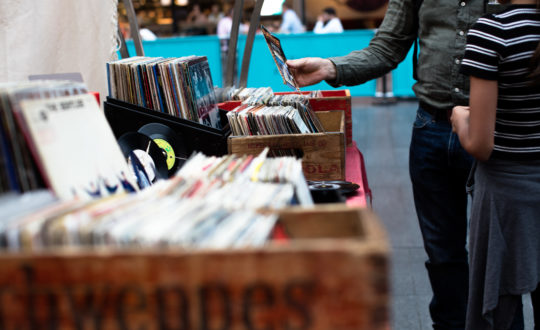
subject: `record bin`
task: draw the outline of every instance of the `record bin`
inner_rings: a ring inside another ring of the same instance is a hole
[[[285,240],[269,242],[264,248],[195,251],[174,249],[145,251],[135,250],[53,250],[37,253],[0,253],[0,325],[7,329],[271,329],[311,329],[316,330],[389,329],[389,249],[386,236],[380,222],[370,210],[361,208],[349,208],[343,205],[321,205],[313,209],[290,208],[280,212],[280,222],[288,236]]]
[[[230,135],[230,131],[225,111],[220,110],[220,118],[223,128],[218,129],[189,120],[173,116],[154,110],[149,109],[108,97],[104,104],[104,112],[114,134],[117,139],[125,133],[130,132],[137,132],[143,125],[151,123],[160,123],[168,126],[177,134],[187,150],[188,156],[194,151],[200,151],[208,155],[221,156],[227,154],[227,137]]]
[[[329,90],[321,91],[321,97],[311,97],[308,99],[314,111],[327,111],[340,110],[344,111],[345,117],[345,134],[347,146],[352,146],[352,128],[351,99],[350,92],[347,88],[346,90]],[[241,103],[240,101],[230,101],[219,104],[221,108],[229,111],[233,109]],[[275,95],[297,94],[297,92],[276,92]],[[302,92],[302,94],[309,96],[310,92]]]
[[[264,147],[269,147],[270,151],[275,153],[292,150],[298,156],[302,156],[302,165],[305,176],[307,180],[345,180],[345,155],[346,151],[345,142],[345,134],[344,111],[320,111],[315,113],[325,129],[326,133],[290,134],[247,136],[229,136],[228,143],[228,150],[230,154],[241,154],[256,155],[263,151]]]

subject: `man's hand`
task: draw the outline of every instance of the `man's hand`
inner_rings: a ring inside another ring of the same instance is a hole
[[[330,60],[321,58],[309,58],[305,58],[294,60],[288,60],[287,64],[291,72],[294,76],[299,86],[302,87],[312,85],[320,82],[324,80],[331,80],[336,79],[337,72],[334,64]]]

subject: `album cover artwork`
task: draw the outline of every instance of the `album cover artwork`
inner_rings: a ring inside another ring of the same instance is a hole
[[[189,75],[194,96],[194,101],[197,111],[199,122],[215,128],[221,129],[221,126],[214,89],[208,62],[205,56],[189,62]]]
[[[128,175],[128,167],[104,115],[93,97],[87,94],[46,99],[26,100],[21,101],[21,118],[27,129],[27,139],[46,180],[57,196],[62,199],[70,199],[74,197],[85,199],[108,196],[125,190],[126,184],[130,184],[132,180]]]
[[[110,97],[174,116],[198,122],[217,129],[222,129],[217,102],[207,57],[191,55],[176,58],[148,57],[137,57],[115,61],[107,63],[107,71]]]
[[[282,48],[280,40],[275,36],[270,33],[262,24],[261,27],[265,39],[274,60],[285,84],[294,90],[300,91],[297,83],[294,77],[290,71],[286,63],[287,59]]]

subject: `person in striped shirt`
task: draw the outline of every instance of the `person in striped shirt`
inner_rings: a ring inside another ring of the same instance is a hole
[[[540,277],[540,12],[540,0],[512,0],[508,8],[497,14],[488,14],[479,19],[468,32],[466,49],[459,71],[470,76],[470,97],[468,106],[454,106],[451,118],[453,129],[458,135],[462,146],[477,160],[471,215],[469,244],[470,262],[469,291],[466,325],[466,329],[510,329],[515,312],[520,308],[523,294],[531,293],[536,329],[540,328],[540,294],[537,289]]]

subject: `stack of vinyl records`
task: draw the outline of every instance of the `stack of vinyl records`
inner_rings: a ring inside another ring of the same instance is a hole
[[[292,93],[275,95],[271,87],[257,87],[259,88],[245,87],[238,88],[232,87],[226,87],[220,89],[223,101],[242,101],[243,103],[254,104],[266,104],[271,98],[275,97],[280,98],[285,95],[294,97],[292,99],[300,99],[318,98],[322,97],[322,92],[319,90],[307,92],[300,94]]]
[[[213,83],[208,62],[206,56],[196,56],[195,55],[177,58],[147,57],[133,57],[107,63],[109,90],[109,95],[113,98],[177,117],[194,121],[219,129],[222,127],[220,120]]]
[[[252,88],[246,87],[240,88],[231,87],[227,88],[224,88],[224,92],[226,96],[226,100],[239,101],[243,102],[247,99],[253,96],[259,98],[259,99],[268,98],[274,95],[271,87],[266,87]],[[263,99],[260,103],[264,103]]]
[[[30,194],[18,199],[8,195],[0,199],[0,244],[8,250],[38,250],[57,247],[116,247],[139,248],[173,247],[190,249],[203,248],[230,248],[263,245],[269,239],[278,217],[271,211],[297,202],[303,205],[313,205],[307,185],[302,173],[300,161],[293,158],[266,158],[266,151],[258,156],[242,156],[208,157],[198,153],[189,159],[176,176],[168,180],[162,180],[137,194],[119,194],[90,202],[79,199],[59,201],[44,193]],[[265,212],[259,212],[260,208],[270,210]]]
[[[245,99],[240,106],[227,113],[227,117],[231,129],[232,135],[239,136],[262,135],[316,133],[324,132],[324,128],[312,109],[306,97],[300,94],[274,95],[269,89],[258,89]]]
[[[84,84],[69,82],[45,81],[0,84],[0,112],[1,116],[0,135],[0,151],[2,155],[0,165],[0,192],[14,191],[24,192],[48,186],[59,198],[66,199],[77,198],[88,199],[121,193],[128,187],[135,191],[134,183],[130,178],[127,163],[105,118],[94,97],[87,93]]]

